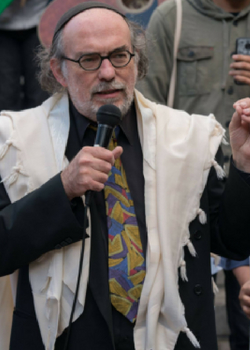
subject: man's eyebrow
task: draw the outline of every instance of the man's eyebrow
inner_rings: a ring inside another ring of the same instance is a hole
[[[110,53],[118,51],[122,51],[130,49],[127,47],[129,46],[124,45],[123,46],[116,48],[113,50],[108,53]]]
[[[125,50],[129,50],[129,47],[126,45],[122,45],[124,46],[118,47],[108,52],[108,54],[110,54],[114,52],[124,51]],[[90,52],[86,52],[85,50],[85,52],[81,51],[82,52],[77,52],[75,55],[78,57],[80,57],[84,55],[100,54],[100,52],[94,51]]]

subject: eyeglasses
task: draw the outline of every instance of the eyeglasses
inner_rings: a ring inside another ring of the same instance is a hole
[[[136,54],[131,53],[127,50],[122,50],[124,51],[114,51],[109,54],[110,55],[105,56],[101,56],[101,55],[97,53],[89,54],[85,54],[81,56],[78,60],[76,60],[63,56],[61,57],[64,59],[74,62],[78,63],[83,70],[88,71],[94,71],[100,68],[101,64],[104,59],[108,59],[115,68],[121,68],[127,66],[131,60],[135,55]]]

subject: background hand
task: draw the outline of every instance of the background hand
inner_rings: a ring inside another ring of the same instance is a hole
[[[246,98],[236,102],[234,105],[236,111],[233,115],[231,122],[229,126],[230,139],[230,143],[232,148],[233,159],[237,168],[245,172],[250,173],[250,98]]]
[[[101,191],[104,187],[104,185],[108,178],[108,174],[111,169],[114,162],[122,153],[122,148],[118,146],[112,152],[106,149],[101,147],[83,147],[76,156],[65,169],[61,172],[61,177],[64,188],[69,200],[73,199],[75,197],[82,196],[85,192],[89,190],[96,191]]]
[[[242,287],[240,291],[239,298],[241,306],[247,317],[250,318],[250,281],[247,281]]]
[[[241,55],[238,54],[231,57],[236,61],[230,64],[231,71],[230,69],[229,74],[233,76],[236,81],[237,79],[237,81],[245,84],[250,85],[250,56],[248,55]]]

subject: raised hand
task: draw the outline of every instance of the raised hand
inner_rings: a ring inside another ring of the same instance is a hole
[[[229,74],[233,76],[236,81],[237,79],[237,81],[245,84],[250,85],[250,57],[249,55],[245,55],[237,54],[238,55],[233,55],[232,57],[234,60],[234,62],[230,64],[230,69]]]
[[[61,177],[64,188],[67,195],[70,200],[75,197],[82,196],[86,191],[90,190],[97,191],[101,191],[104,187],[104,185],[108,178],[108,174],[114,162],[122,153],[122,148],[118,146],[112,152],[106,149],[101,147],[83,147],[76,156],[65,169],[61,172]]]
[[[242,286],[240,291],[239,298],[241,306],[247,317],[250,318],[250,281],[248,281]]]
[[[245,172],[250,173],[250,98],[246,98],[235,102],[234,107],[236,110],[232,118],[229,128],[230,138],[230,142],[232,150],[233,159],[237,168]]]

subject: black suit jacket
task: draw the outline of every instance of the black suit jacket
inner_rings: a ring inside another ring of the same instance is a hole
[[[3,207],[0,213],[0,275],[6,275],[20,268],[16,305],[14,313],[12,336],[10,350],[44,349],[36,319],[31,291],[28,276],[28,264],[46,252],[76,242],[82,238],[82,227],[78,218],[79,202],[74,208],[66,197],[59,175],[57,175],[37,190],[11,205],[6,205],[8,198],[6,194],[2,193],[0,205]],[[248,234],[250,221],[248,213],[249,209],[250,188],[233,166],[225,190],[223,181],[218,180],[213,168],[210,173],[209,179],[201,200],[201,207],[208,215],[208,223],[202,226],[197,219],[190,224],[191,239],[197,252],[196,259],[186,252],[187,273],[189,282],[180,282],[180,294],[185,307],[185,312],[188,325],[200,341],[202,350],[217,350],[215,330],[210,267],[210,250],[221,255],[236,259],[246,258],[250,253],[250,242]],[[107,250],[107,238],[103,236],[102,231],[99,226],[99,214],[94,202],[91,209],[92,215],[93,238],[91,248],[90,279],[88,288],[84,313],[73,325],[70,349],[97,349],[110,350],[114,349],[112,314],[110,303],[108,285]],[[192,350],[193,346],[184,334],[180,334],[175,350]],[[64,334],[57,340],[56,349],[63,349]],[[121,349],[126,349],[126,337],[128,344],[131,339],[131,331],[124,338]]]

